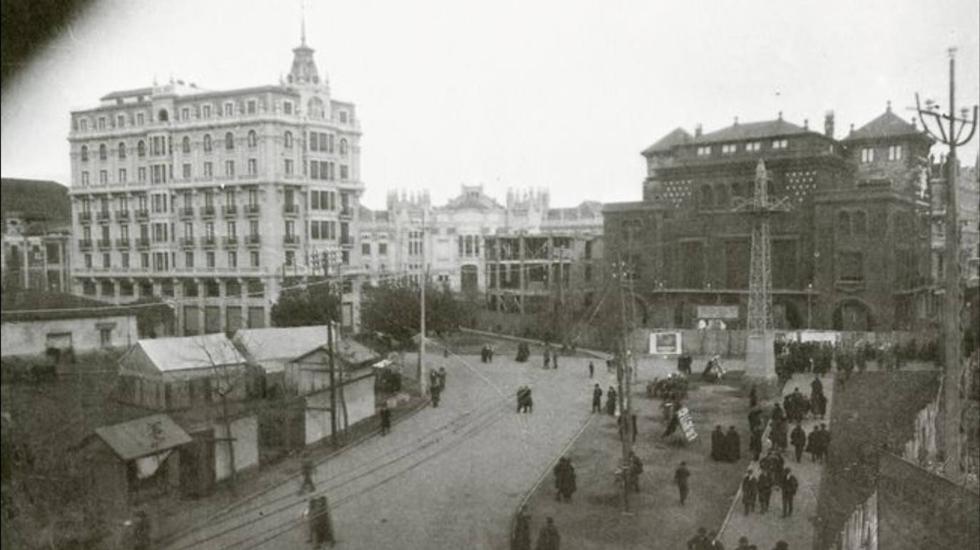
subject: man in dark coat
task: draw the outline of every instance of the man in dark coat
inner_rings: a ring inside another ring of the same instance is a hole
[[[595,384],[593,389],[592,408],[592,413],[600,412],[601,414],[602,409],[601,404],[601,400],[603,392],[600,387],[599,384]]]
[[[757,407],[753,407],[750,411],[748,417],[750,428],[751,431],[755,431],[757,428],[762,426],[762,418],[763,412],[761,408]]]
[[[782,517],[788,517],[792,515],[793,511],[793,501],[798,488],[798,482],[796,478],[791,472],[789,468],[785,468],[781,487],[783,506],[783,512]]]
[[[797,423],[790,435],[790,442],[794,448],[796,461],[799,463],[805,448],[807,439],[806,434],[800,423]]]
[[[588,365],[589,377],[591,379],[593,378],[594,374],[594,364],[591,360]]]
[[[725,460],[729,462],[737,462],[740,458],[740,438],[734,426],[730,426],[728,431],[725,435],[725,443],[724,447],[725,451]]]
[[[725,435],[720,425],[716,425],[715,429],[711,434],[711,449],[710,456],[712,460],[719,461],[725,460],[724,454],[725,446]]]
[[[815,426],[809,435],[805,449],[811,456],[811,460],[816,463],[820,458],[820,452],[819,448],[820,440],[820,426]]]
[[[811,387],[811,397],[816,394],[823,394],[823,385],[820,379],[819,375],[815,375],[813,380],[810,385]]]
[[[757,387],[753,384],[750,391],[749,396],[750,404],[750,408],[754,409],[758,404],[758,398]]]
[[[553,470],[555,477],[556,488],[557,492],[556,496],[556,500],[562,501],[570,501],[576,489],[576,476],[574,468],[570,460],[566,457],[561,457]]]
[[[611,385],[605,394],[607,395],[606,410],[607,414],[614,415],[616,410],[617,402],[617,392]]]
[[[547,517],[546,521],[546,525],[542,527],[537,541],[536,550],[560,550],[560,535],[555,525],[552,517]]]
[[[675,471],[674,480],[679,492],[680,505],[684,505],[689,492],[689,486],[688,481],[691,474],[687,468],[685,462],[681,462]]]
[[[527,512],[526,506],[522,506],[517,515],[514,531],[512,535],[511,546],[511,550],[531,550],[531,537],[530,516]]]
[[[768,512],[773,484],[771,474],[767,471],[763,471],[759,476],[757,484],[757,489],[759,505],[759,512],[764,514]]]
[[[785,420],[786,416],[784,412],[779,403],[776,403],[770,416],[770,420],[774,423],[781,422]]]
[[[742,500],[744,508],[744,514],[747,515],[755,510],[755,506],[758,490],[758,480],[749,472],[747,472],[744,477],[741,485],[742,493]]]

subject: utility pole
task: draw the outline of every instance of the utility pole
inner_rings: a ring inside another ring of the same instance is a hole
[[[622,447],[622,464],[623,492],[622,497],[623,513],[629,513],[629,494],[632,463],[632,424],[630,412],[630,380],[631,376],[627,362],[627,356],[629,333],[629,326],[627,322],[625,290],[626,279],[628,275],[626,265],[619,256],[613,276],[618,279],[620,300],[621,320],[620,356],[617,362],[618,396],[620,412],[620,431]]]
[[[945,297],[943,310],[944,388],[940,407],[943,429],[939,430],[940,448],[944,450],[946,463],[951,459],[955,459],[953,472],[944,468],[947,474],[959,479],[963,471],[959,421],[960,415],[959,387],[963,363],[961,358],[962,332],[960,318],[963,301],[962,296],[960,268],[960,236],[957,195],[958,187],[958,161],[956,155],[956,148],[969,142],[977,129],[978,107],[974,106],[971,118],[968,108],[962,109],[958,118],[955,108],[955,48],[949,48],[949,111],[944,114],[939,112],[940,106],[927,99],[924,109],[916,93],[916,109],[926,131],[939,142],[948,146],[945,169],[946,185],[944,262],[945,266]],[[932,120],[937,132],[930,128],[926,120]]]
[[[426,234],[425,227],[426,219],[424,207],[422,213],[422,223],[420,239],[423,272],[420,278],[420,328],[418,354],[417,374],[421,396],[429,396],[428,379],[424,362],[426,333],[426,288],[428,271],[428,267],[426,263],[426,253],[425,238]]]
[[[336,384],[334,352],[333,316],[331,310],[327,316],[327,342],[328,364],[330,387],[330,406],[331,432],[331,443],[335,445],[337,442],[337,433],[338,425],[336,411]],[[329,268],[330,264],[330,253],[324,251],[322,259],[325,281],[329,292],[331,284]],[[325,306],[330,307],[328,294],[328,302]]]

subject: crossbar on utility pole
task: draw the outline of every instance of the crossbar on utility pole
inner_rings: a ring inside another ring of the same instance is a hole
[[[961,358],[962,330],[960,319],[962,303],[960,264],[960,233],[958,217],[958,163],[956,155],[956,148],[969,142],[976,131],[978,115],[977,105],[973,107],[972,117],[968,118],[969,110],[964,108],[959,118],[955,110],[955,48],[949,48],[949,114],[938,113],[938,106],[928,101],[924,110],[916,93],[916,109],[926,131],[939,142],[948,146],[945,169],[946,188],[944,261],[945,267],[945,290],[943,314],[944,364],[944,386],[940,409],[943,420],[943,429],[939,431],[941,446],[946,456],[946,462],[955,457],[955,479],[963,473],[959,463],[963,459],[958,425],[960,416],[959,387],[961,370],[964,366]],[[936,127],[937,133],[930,128],[926,120],[932,120]],[[947,470],[947,475],[954,474]]]

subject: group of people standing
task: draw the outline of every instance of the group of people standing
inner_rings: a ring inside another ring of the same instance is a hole
[[[576,483],[576,476],[575,469],[569,457],[561,457],[553,469],[553,473],[555,478],[556,496],[556,500],[560,501],[569,502],[577,488]]]
[[[758,462],[758,468],[754,462],[744,476],[741,485],[744,515],[757,511],[762,514],[768,513],[772,492],[777,489],[782,495],[782,518],[792,516],[794,499],[799,487],[797,478],[785,464],[780,452],[773,448],[767,456]]]
[[[481,350],[481,363],[492,363],[493,357],[495,353],[493,346],[489,344],[485,344]]]
[[[517,515],[514,528],[512,533],[511,544],[511,550],[531,550],[531,517],[528,513],[526,507],[522,506]],[[560,535],[554,523],[554,519],[549,516],[539,532],[535,550],[560,550]]]
[[[618,394],[613,386],[610,386],[606,392],[607,398],[605,408],[605,412],[610,415],[615,415],[617,403]],[[592,412],[603,412],[602,401],[603,391],[599,384],[595,384],[593,389],[592,408]]]
[[[741,457],[741,442],[740,437],[734,426],[730,426],[727,432],[723,432],[721,425],[717,425],[711,435],[711,445],[710,456],[712,460],[726,462],[737,462]]]
[[[559,355],[557,351],[547,347],[543,353],[543,367],[545,370],[549,369],[558,369],[558,359]]]
[[[523,385],[518,388],[516,396],[517,400],[517,413],[529,413],[533,412],[533,401],[531,388],[527,385]]]

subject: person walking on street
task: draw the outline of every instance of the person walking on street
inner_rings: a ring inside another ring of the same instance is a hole
[[[640,492],[639,483],[639,478],[643,471],[643,465],[641,461],[635,453],[631,453],[630,459],[629,476],[629,486],[636,492]]]
[[[516,523],[511,542],[511,550],[531,550],[531,537],[530,516],[527,512],[527,507],[522,505],[516,518]]]
[[[588,365],[589,377],[591,379],[593,378],[594,374],[594,364],[591,360]]]
[[[386,403],[387,402],[383,402],[379,414],[380,418],[381,430],[381,435],[386,435],[390,432],[391,424],[391,412]]]
[[[730,426],[728,431],[725,435],[725,443],[724,447],[726,452],[725,461],[730,462],[737,462],[740,458],[740,438],[734,426]]]
[[[686,462],[681,462],[675,471],[674,480],[679,492],[679,499],[682,506],[685,504],[689,491],[689,479],[691,474],[686,465]]]
[[[302,482],[299,495],[315,491],[315,486],[313,478],[315,471],[314,465],[312,460],[308,458],[304,458],[301,465]]]
[[[600,384],[595,384],[593,389],[592,406],[592,412],[595,413],[597,412],[602,413],[601,400],[603,392],[599,385]]]
[[[796,461],[799,463],[803,454],[806,444],[807,437],[805,432],[800,423],[797,423],[790,436],[790,442],[794,448]]]
[[[742,498],[744,509],[744,515],[748,515],[750,512],[754,512],[757,497],[758,487],[758,482],[751,472],[747,472],[744,477],[741,485],[742,493]]]
[[[757,484],[757,491],[759,503],[759,512],[763,514],[768,512],[772,489],[773,486],[771,474],[767,471],[763,471],[759,476]]]
[[[750,404],[750,409],[754,409],[758,404],[758,395],[757,388],[755,384],[753,384],[750,390],[749,396]]]
[[[557,350],[552,352],[552,359],[553,369],[556,370],[558,369],[558,354]]]
[[[310,535],[315,548],[321,548],[325,543],[331,547],[336,543],[332,527],[332,522],[326,496],[320,496],[310,499],[308,507],[305,514],[309,522],[310,528]]]
[[[553,517],[546,517],[546,525],[541,528],[535,550],[560,550],[560,535],[554,523]]]
[[[617,392],[611,385],[605,394],[607,395],[606,410],[607,414],[611,415],[615,415],[617,404]]]
[[[550,366],[550,351],[546,348],[543,354],[543,368],[547,370]]]
[[[793,501],[798,488],[798,482],[796,478],[791,472],[789,468],[785,468],[784,473],[782,487],[781,487],[783,506],[783,512],[782,517],[785,518],[791,516],[793,512]]]
[[[710,458],[715,461],[721,461],[725,460],[724,456],[725,444],[725,435],[722,429],[721,425],[717,425],[711,434],[710,445]]]

